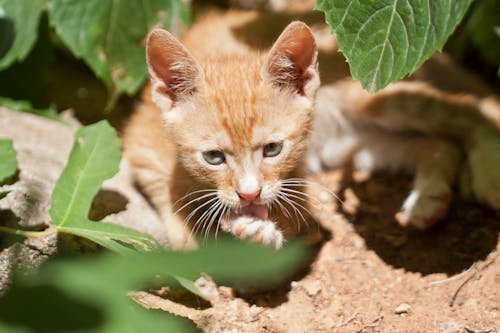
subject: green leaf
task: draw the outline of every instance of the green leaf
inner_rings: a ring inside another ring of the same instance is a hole
[[[125,297],[126,293],[112,284],[108,285],[102,284],[98,288],[94,287],[91,291],[97,290],[100,296],[110,297],[107,301],[98,300],[88,300],[72,295],[73,291],[50,282],[46,283],[38,283],[34,281],[15,284],[0,301],[0,328],[2,333],[21,332],[173,332],[194,332],[190,327],[171,315],[143,309]],[[92,269],[93,275],[85,274],[95,284],[99,284],[99,272]],[[27,304],[32,304],[29,310],[23,310]],[[75,284],[74,289],[82,288],[82,285]],[[2,327],[1,322],[10,324],[6,327]],[[116,279],[122,279],[120,275],[115,275]],[[116,291],[122,291],[122,295],[117,295]],[[114,292],[109,292],[110,288]]]
[[[318,9],[325,12],[326,20],[337,36],[339,47],[349,62],[352,75],[355,79],[360,80],[364,88],[371,92],[378,90],[416,70],[437,50],[441,50],[445,42],[462,19],[472,0],[372,0],[368,1],[352,0],[319,0],[317,4]]]
[[[102,79],[112,94],[124,92],[131,95],[136,92],[147,77],[147,71],[144,52],[144,40],[151,28],[155,26],[163,26],[167,28],[174,26],[179,17],[187,23],[187,7],[179,0],[148,0],[136,1],[114,0],[52,0],[49,12],[51,23],[62,40],[75,55],[83,59],[90,67],[98,77]]]
[[[12,176],[16,173],[17,168],[16,153],[14,149],[12,139],[0,139],[0,184],[8,178]]]
[[[13,62],[23,60],[27,55],[31,49],[37,37],[37,31],[40,15],[42,13],[45,2],[44,0],[0,0],[0,14],[3,13],[0,17],[3,23],[0,26],[0,49],[2,53],[6,52],[0,60],[0,70],[9,67]]]
[[[152,237],[134,230],[106,222],[93,222],[88,219],[88,214],[94,197],[97,193],[103,181],[117,173],[121,156],[120,143],[113,128],[105,120],[92,125],[81,128],[75,133],[75,141],[67,164],[56,184],[52,196],[52,202],[49,212],[53,223],[59,231],[71,233],[88,238],[101,245],[115,251],[126,254],[132,251],[120,243],[121,242],[137,245],[144,249],[156,248],[156,243]]]
[[[29,101],[15,100],[0,96],[0,106],[10,109],[10,110],[23,112],[30,113],[56,121],[62,122],[61,118],[54,107],[50,107],[45,109],[35,109]]]
[[[32,274],[14,282],[12,286],[0,300],[0,322],[16,328],[39,332],[65,332],[74,331],[97,332],[191,332],[194,328],[166,313],[143,309],[133,302],[126,294],[131,291],[148,285],[162,276],[184,276],[199,275],[201,271],[208,273],[217,280],[224,280],[232,283],[251,282],[253,286],[258,282],[270,282],[293,273],[303,265],[302,261],[307,253],[306,249],[297,243],[290,243],[281,250],[276,251],[232,240],[213,243],[198,251],[189,253],[173,252],[139,253],[128,256],[120,256],[110,253],[97,257],[50,261]],[[44,305],[26,307],[26,303]]]

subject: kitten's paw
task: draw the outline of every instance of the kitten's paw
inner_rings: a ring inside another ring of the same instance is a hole
[[[472,191],[479,202],[489,205],[496,210],[500,211],[500,135],[492,135],[490,136],[485,136],[479,144],[470,151],[468,159],[471,175]]]
[[[267,220],[260,220],[246,216],[240,216],[233,221],[231,227],[231,232],[240,239],[262,244],[277,249],[281,248],[283,244],[283,237],[282,232],[278,230],[274,222]]]
[[[435,183],[434,186],[424,189],[414,189],[406,199],[402,206],[401,211],[396,214],[396,218],[401,225],[411,225],[419,229],[423,230],[428,228],[435,224],[446,216],[451,198],[451,192],[448,186],[442,183]]]

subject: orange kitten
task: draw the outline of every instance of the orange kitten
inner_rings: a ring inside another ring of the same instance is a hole
[[[369,94],[350,77],[348,67],[341,53],[337,52],[336,42],[320,13],[308,13],[302,18],[313,28],[319,52],[322,85],[318,90],[319,78],[316,62],[316,43],[310,30],[304,23],[294,22],[287,27],[273,45],[276,29],[289,23],[290,16],[235,10],[224,13],[212,13],[197,22],[182,39],[186,48],[165,31],[157,30],[151,33],[148,43],[148,63],[152,78],[152,89],[146,89],[146,100],[140,105],[124,133],[125,153],[134,165],[138,181],[165,221],[171,245],[180,248],[193,245],[192,234],[219,227],[241,238],[280,248],[283,240],[294,236],[302,223],[309,219],[304,199],[303,161],[310,172],[352,163],[357,169],[411,172],[415,174],[414,186],[396,216],[400,223],[423,229],[430,227],[446,215],[455,186],[459,185],[462,193],[500,211],[500,103],[497,96],[477,78],[454,64],[443,55],[436,55],[408,79],[392,85],[375,94]],[[271,52],[260,53],[271,46]]]
[[[210,25],[196,24],[184,39],[186,47],[168,32],[156,28],[149,34],[147,45],[147,61],[152,80],[151,99],[140,105],[124,132],[125,153],[134,166],[137,180],[158,210],[166,224],[170,245],[174,248],[185,248],[195,245],[190,233],[203,232],[220,227],[238,237],[277,248],[281,247],[284,240],[296,234],[302,224],[309,219],[302,190],[305,183],[302,178],[302,162],[307,146],[307,139],[311,128],[314,97],[319,84],[315,41],[309,28],[303,22],[292,22],[286,27],[267,55],[242,47],[228,35],[212,33]],[[198,39],[202,33],[204,40]]]

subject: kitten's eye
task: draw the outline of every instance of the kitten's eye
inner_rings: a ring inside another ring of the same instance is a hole
[[[207,163],[211,164],[212,165],[219,165],[225,162],[225,157],[223,152],[216,150],[210,150],[212,151],[207,151],[202,153],[203,157]]]
[[[264,157],[272,157],[276,156],[281,152],[283,145],[283,143],[281,142],[272,142],[274,143],[269,143],[265,145],[263,149],[263,153]]]

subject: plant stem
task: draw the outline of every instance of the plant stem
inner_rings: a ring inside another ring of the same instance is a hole
[[[57,229],[55,228],[49,229],[42,231],[29,231],[16,229],[3,226],[0,226],[0,232],[27,237],[31,237],[38,238],[44,237],[57,233]]]

